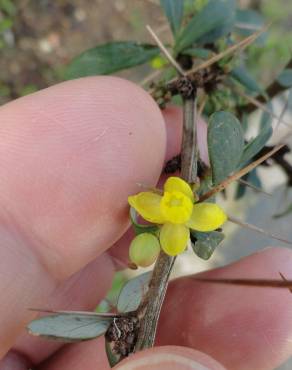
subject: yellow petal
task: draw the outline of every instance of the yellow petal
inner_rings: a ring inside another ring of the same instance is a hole
[[[178,177],[169,177],[166,181],[164,185],[164,191],[166,192],[170,192],[170,193],[174,191],[181,192],[185,195],[193,202],[194,202],[194,194],[189,184],[182,179]]]
[[[216,204],[212,203],[200,203],[194,205],[192,215],[190,219],[186,224],[189,227],[195,230],[204,232],[216,230],[218,228],[226,221],[227,217],[223,210]]]
[[[177,224],[166,223],[161,227],[160,234],[160,241],[161,247],[165,253],[171,256],[175,256],[183,252],[186,248],[190,235],[189,228],[183,225]]]
[[[146,220],[153,223],[163,223],[165,220],[160,210],[160,203],[162,198],[160,195],[150,192],[142,192],[133,196],[129,196],[128,199],[129,204]]]

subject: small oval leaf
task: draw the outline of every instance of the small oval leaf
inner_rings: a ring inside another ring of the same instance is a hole
[[[142,64],[147,62],[160,53],[157,47],[147,44],[141,44],[134,42],[126,41],[128,42],[113,42],[97,46],[84,52],[73,60],[68,66],[65,72],[65,79],[72,79],[86,76],[99,75],[105,75]]]
[[[184,9],[184,0],[160,0],[161,7],[162,7],[169,22],[172,31],[175,36],[179,30],[182,22]]]
[[[208,141],[208,148],[212,172],[212,180],[215,185],[221,182],[225,179],[237,168],[243,152],[244,144],[244,139],[242,129],[239,121],[232,113],[220,111],[222,112],[217,112],[212,115],[209,121],[208,128],[208,133],[207,137]]]
[[[235,32],[240,35],[244,37],[248,37],[253,33],[260,30],[264,25],[265,21],[262,15],[258,12],[252,9],[236,9],[236,15]],[[268,34],[265,32],[258,37],[254,42],[258,44],[262,44],[265,40]]]
[[[33,335],[44,337],[48,339],[57,340],[64,342],[72,342],[88,340],[92,339],[104,334],[108,328],[112,320],[112,317],[100,317],[96,314],[87,314],[63,313],[47,316],[31,321],[27,327],[28,332]]]
[[[238,82],[246,88],[249,92],[256,93],[263,95],[265,95],[265,93],[264,89],[260,86],[247,69],[243,66],[239,66],[235,68],[230,72],[231,77],[238,81]]]
[[[252,158],[263,148],[271,136],[273,132],[273,130],[271,126],[268,125],[261,129],[260,133],[245,146],[243,152],[242,156],[240,160],[240,164],[239,168],[242,168],[247,165]]]
[[[144,297],[148,290],[148,285],[153,271],[149,271],[138,276],[130,280],[125,284],[120,293],[118,300],[117,307],[118,311],[124,313],[134,311],[138,308],[141,302],[143,297]]]
[[[224,237],[225,237],[223,233],[218,231],[214,231],[206,233],[191,231],[191,241],[193,238],[194,242],[193,244],[192,242],[192,247],[197,256],[205,260],[208,260],[212,255],[217,246],[223,241]]]

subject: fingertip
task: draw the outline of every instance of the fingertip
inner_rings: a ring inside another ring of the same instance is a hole
[[[189,348],[176,346],[166,346],[164,347],[157,347],[139,352],[129,357],[115,367],[118,370],[169,370],[170,368],[173,370],[224,370],[224,368],[215,360],[203,353]]]
[[[167,106],[162,112],[165,120],[166,126],[167,144],[165,157],[167,161],[168,160],[179,154],[181,149],[182,134],[183,120],[182,109],[178,107],[174,106]]]
[[[157,105],[145,91],[131,82],[115,77],[93,77],[65,82],[17,100],[1,108],[0,147],[1,171],[0,194],[4,208],[9,209],[16,222],[22,225],[28,235],[33,235],[47,247],[37,250],[49,270],[58,269],[57,273],[68,275],[73,273],[105,250],[120,237],[128,225],[128,215],[127,196],[138,191],[137,182],[154,185],[159,177],[165,156],[166,140],[165,124],[161,113]],[[48,261],[49,250],[53,251],[54,261]]]

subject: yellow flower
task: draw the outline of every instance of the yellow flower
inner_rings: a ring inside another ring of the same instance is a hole
[[[163,196],[153,192],[142,192],[128,198],[129,203],[144,219],[152,223],[161,224],[160,233],[159,237],[161,246],[165,253],[172,256],[177,255],[185,250],[190,236],[190,229],[205,232],[213,231],[218,228],[225,222],[227,218],[223,210],[217,204],[211,203],[195,203],[197,200],[189,184],[178,177],[169,177],[164,185],[164,191]]]

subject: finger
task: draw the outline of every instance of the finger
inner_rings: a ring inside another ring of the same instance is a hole
[[[63,348],[42,364],[39,365],[38,370],[56,370],[60,369],[65,370],[77,370],[81,370],[85,369],[90,370],[111,370],[106,356],[104,338],[100,336],[100,338],[86,342],[68,345],[64,346]]]
[[[5,353],[24,326],[33,316],[27,311],[27,307],[42,305],[56,288],[56,283],[80,269],[115,242],[128,226],[127,196],[138,191],[136,182],[155,183],[161,171],[165,148],[165,132],[163,119],[157,106],[143,90],[129,82],[116,78],[97,77],[67,82],[15,101],[0,109],[0,135],[0,239],[3,246],[0,251],[1,267],[0,293],[3,303],[0,308],[0,357]]]
[[[162,111],[163,116],[166,124],[166,131],[167,143],[166,150],[165,159],[168,160],[175,156],[179,154],[181,149],[182,135],[183,119],[182,112],[181,108],[173,106],[169,106]]]
[[[222,366],[210,357],[204,354],[194,350],[186,348],[173,346],[155,348],[138,353],[129,357],[114,368],[118,370],[164,370],[162,369],[185,370],[189,369],[198,370],[225,370]],[[67,370],[81,370],[86,369],[91,370],[109,370],[108,360],[105,355],[104,342],[101,338],[95,341],[72,345],[65,347],[51,359],[41,366],[39,370],[54,370],[58,369]]]
[[[22,225],[26,232],[37,240],[43,242],[44,248],[37,251],[45,266],[57,275],[74,272],[96,255],[96,244],[102,250],[113,242],[120,235],[127,225],[127,195],[137,190],[137,181],[152,183],[158,178],[162,165],[165,149],[165,137],[164,126],[159,109],[145,92],[129,82],[115,78],[100,77],[67,82],[11,103],[1,109],[1,144],[0,148],[2,176],[0,185],[1,201],[17,223]],[[67,259],[65,267],[63,259]]]
[[[94,310],[98,302],[104,298],[111,285],[111,281],[114,270],[112,260],[107,254],[104,254],[92,262],[81,271],[75,274],[58,287],[49,299],[47,305],[40,308],[56,310],[64,310],[89,311]],[[30,366],[34,367],[63,346],[62,342],[49,341],[38,337],[34,337],[24,332],[18,339],[12,350],[15,357],[18,352],[20,362],[23,357],[30,362]]]
[[[178,279],[171,284],[163,309],[158,332],[158,345],[180,345],[194,348],[210,355],[229,369],[238,370],[270,370],[275,368],[292,355],[292,349],[290,340],[292,335],[292,298],[290,290],[266,288],[231,287],[200,283],[190,277]],[[256,278],[279,279],[279,271],[291,279],[292,251],[284,248],[269,248],[245,258],[226,267],[207,272],[203,276],[215,278]]]
[[[171,346],[167,346],[163,347],[158,347],[141,352],[138,353],[128,358],[116,367],[117,370],[170,370],[168,369],[177,370],[224,370],[223,366],[213,359],[205,354],[185,347]]]

